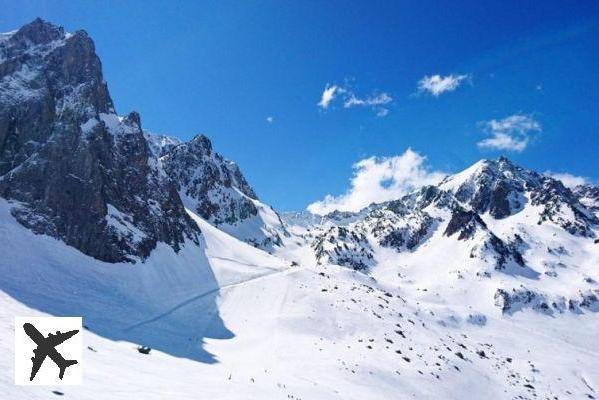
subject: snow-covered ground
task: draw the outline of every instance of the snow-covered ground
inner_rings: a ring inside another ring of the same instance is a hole
[[[487,284],[482,279],[476,287],[440,278],[438,285],[405,281],[399,286],[383,278],[384,266],[372,273],[380,280],[346,268],[329,265],[317,266],[302,246],[286,246],[300,265],[291,267],[290,262],[249,246],[193,216],[202,230],[204,241],[199,247],[187,244],[176,257],[171,247],[159,247],[144,264],[106,264],[88,257],[52,238],[35,235],[15,222],[9,214],[9,203],[0,201],[0,241],[3,255],[0,261],[0,370],[0,399],[52,399],[54,390],[74,399],[166,398],[261,399],[325,399],[492,398],[596,398],[599,385],[596,338],[599,333],[598,313],[565,313],[554,318],[528,310],[506,317],[486,299]],[[84,381],[81,386],[59,387],[18,387],[13,385],[13,316],[44,315],[84,315]],[[154,348],[149,355],[140,354],[135,348],[139,343]],[[449,293],[468,293],[460,303]]]

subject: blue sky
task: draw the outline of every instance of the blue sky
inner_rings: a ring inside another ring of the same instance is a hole
[[[85,29],[94,38],[116,108],[122,115],[134,109],[141,113],[143,128],[187,139],[200,132],[210,137],[216,150],[238,163],[260,197],[279,210],[301,209],[330,193],[332,202],[341,201],[355,189],[384,193],[390,187],[398,192],[443,173],[459,171],[482,158],[494,158],[504,154],[520,164],[541,171],[564,172],[599,180],[599,1],[386,1],[213,2],[57,1],[0,1],[0,31],[9,31],[40,16],[70,30]],[[336,87],[336,97],[324,108],[321,95],[326,88]],[[349,181],[354,173],[365,181],[379,180],[374,187]]]

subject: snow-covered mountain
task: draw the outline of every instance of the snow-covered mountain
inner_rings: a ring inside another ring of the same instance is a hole
[[[167,243],[177,251],[186,240],[198,242],[199,229],[187,214],[172,182],[158,172],[143,134],[139,114],[131,113],[125,117],[117,116],[102,74],[101,63],[95,52],[94,43],[83,30],[69,35],[61,28],[39,19],[13,33],[4,35],[0,47],[0,197],[16,201],[10,210],[20,223],[37,233],[53,236],[89,255],[104,261],[115,262],[147,258],[158,242]]]
[[[303,224],[298,233],[313,250],[315,263],[342,265],[402,286],[412,271],[429,284],[436,282],[444,275],[491,282],[495,291],[486,300],[494,303],[504,312],[514,312],[526,307],[548,314],[599,310],[597,278],[597,265],[599,220],[595,214],[596,188],[588,186],[570,190],[559,181],[515,165],[505,158],[483,160],[462,172],[446,178],[437,186],[426,186],[398,200],[375,205],[352,215],[346,212],[336,225],[336,216],[324,216],[314,225]]]
[[[117,116],[91,39],[82,31],[70,34],[46,21],[37,20],[14,32],[0,35],[0,353],[0,398],[43,399],[59,394],[76,399],[165,398],[266,399],[459,399],[470,398],[511,399],[598,398],[599,386],[597,336],[599,332],[599,188],[589,185],[569,189],[557,180],[515,165],[506,159],[484,160],[434,186],[426,186],[393,201],[373,205],[356,213],[336,212],[321,217],[304,212],[279,214],[261,202],[237,165],[215,152],[207,136],[199,135],[188,142],[142,130],[140,115]],[[13,385],[13,317],[29,315],[84,316],[84,384],[71,387],[18,387]],[[137,351],[138,344],[153,348],[148,355]]]
[[[166,137],[150,138],[150,142],[158,149],[155,153],[158,158],[161,170],[176,184],[179,195],[186,207],[222,230],[257,247],[270,250],[275,246],[281,246],[282,242],[281,236],[289,235],[278,214],[268,206],[259,201],[256,194],[234,162],[224,159],[221,155],[213,151],[210,140],[205,135],[198,135],[188,142],[175,144],[177,139],[170,139]]]
[[[142,131],[140,115],[134,112],[123,118],[116,114],[93,42],[83,30],[71,34],[45,21],[38,19],[15,32],[2,35],[0,48],[0,196],[20,202],[12,208],[13,215],[24,225],[37,232],[60,238],[85,253],[101,260],[112,262],[147,258],[158,242],[168,243],[177,251],[186,240],[198,242],[199,228],[186,214],[184,207],[193,209],[206,219],[257,246],[268,248],[280,244],[280,234],[286,234],[276,213],[261,203],[235,164],[212,152],[209,140],[201,135],[186,144],[164,136],[153,136]]]

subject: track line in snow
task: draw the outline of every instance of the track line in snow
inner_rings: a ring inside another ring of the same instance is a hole
[[[251,283],[283,274],[288,274],[297,272],[299,269],[295,267],[292,269],[279,270],[275,272],[246,280],[244,281],[233,283],[216,288],[192,297],[161,313],[149,319],[138,322],[123,329],[124,333],[130,331],[136,328],[159,320],[188,305],[202,298],[220,291],[226,289]]]
[[[254,264],[252,264],[244,262],[230,258],[218,256],[208,255],[207,257],[210,259],[233,262],[233,263],[242,265],[250,267],[260,268],[268,270],[275,272],[279,272],[283,269],[279,268],[270,267]]]

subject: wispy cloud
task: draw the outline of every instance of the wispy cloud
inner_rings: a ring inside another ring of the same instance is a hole
[[[387,104],[391,102],[392,100],[391,96],[386,93],[382,93],[377,95],[364,98],[358,98],[353,92],[350,96],[345,99],[344,106],[346,108],[350,108],[356,106],[377,106]]]
[[[316,104],[323,109],[327,109],[334,101],[338,97],[342,97],[343,108],[349,109],[355,107],[368,107],[375,111],[377,116],[382,117],[388,115],[389,109],[383,106],[392,103],[393,99],[387,92],[376,93],[363,97],[358,96],[349,86],[340,86],[333,84],[327,84],[321,96],[321,100]]]
[[[389,113],[389,109],[381,107],[381,108],[378,109],[377,114],[376,112],[377,117],[384,117],[388,115]]]
[[[403,154],[391,157],[372,157],[361,160],[353,165],[354,174],[350,182],[350,187],[345,194],[339,196],[327,195],[323,200],[312,203],[307,208],[310,212],[323,215],[335,210],[346,211],[357,211],[371,204],[397,199],[415,189],[424,185],[437,183],[447,175],[440,171],[432,171],[425,164],[426,158],[411,149],[407,149]]]
[[[327,109],[331,103],[337,95],[345,92],[345,89],[341,88],[335,84],[331,85],[327,84],[321,96],[321,100],[316,104],[323,109]]]
[[[591,182],[587,177],[578,176],[568,173],[557,173],[549,171],[546,171],[544,174],[553,178],[559,180],[567,187],[571,188],[575,188],[576,186],[588,184]]]
[[[442,76],[437,74],[438,75],[424,76],[418,83],[418,92],[421,93],[426,92],[436,97],[437,97],[446,92],[450,92],[455,90],[470,76],[466,75],[457,75],[451,74],[446,76]]]
[[[498,120],[492,120],[478,123],[489,136],[489,137],[477,143],[478,147],[485,149],[521,152],[527,147],[532,137],[532,135],[542,130],[540,123],[530,116],[521,114],[517,114]]]

